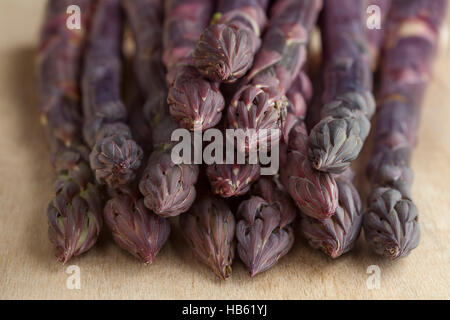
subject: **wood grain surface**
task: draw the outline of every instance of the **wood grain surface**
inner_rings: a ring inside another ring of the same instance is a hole
[[[393,263],[385,261],[371,253],[362,236],[354,251],[334,261],[309,247],[302,239],[298,238],[291,252],[272,269],[252,279],[248,277],[242,264],[236,260],[232,278],[224,282],[218,280],[207,268],[195,261],[176,228],[177,222],[173,221],[173,230],[169,241],[152,265],[145,266],[113,244],[108,232],[104,232],[97,246],[85,255],[70,261],[68,265],[77,265],[81,272],[81,289],[72,291],[66,287],[67,267],[56,262],[53,248],[48,240],[45,209],[52,196],[53,171],[48,161],[48,151],[43,130],[38,121],[34,72],[35,51],[45,0],[1,0],[0,5],[0,28],[2,35],[0,42],[0,299],[249,299],[411,299],[416,298],[449,299],[450,295],[450,169],[450,57],[448,24],[443,33],[440,51],[434,67],[434,79],[427,92],[419,135],[419,144],[415,152],[412,167],[415,173],[413,196],[419,209],[422,236],[420,245],[409,257]],[[354,168],[359,172],[358,185],[364,200],[368,191],[364,175],[364,167],[368,159],[369,143]],[[367,267],[377,265],[381,271],[380,289],[369,289],[366,284],[368,278]]]

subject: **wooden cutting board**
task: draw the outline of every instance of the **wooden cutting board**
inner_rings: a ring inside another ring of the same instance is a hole
[[[303,240],[298,239],[289,255],[283,258],[276,267],[251,280],[240,262],[235,262],[232,278],[224,282],[217,280],[207,268],[195,261],[176,228],[176,222],[169,241],[152,265],[145,266],[114,245],[106,231],[96,247],[82,257],[73,259],[65,266],[56,262],[53,249],[47,238],[47,229],[45,209],[52,195],[53,172],[48,161],[48,151],[43,130],[38,121],[34,75],[35,50],[45,0],[1,0],[0,5],[0,29],[2,33],[0,44],[0,285],[0,299],[216,299],[364,299],[419,298],[450,299],[450,250],[450,55],[448,25],[443,34],[440,52],[434,67],[434,79],[427,93],[419,135],[420,140],[412,164],[415,175],[413,196],[419,209],[422,235],[420,246],[408,257],[394,263],[385,261],[371,253],[361,237],[354,251],[334,261],[311,249]],[[358,185],[364,200],[367,192],[367,184],[364,177],[364,166],[368,159],[369,143],[355,167],[359,174]],[[69,276],[67,268],[74,264],[80,272],[80,289],[69,289],[66,282]],[[372,269],[379,269],[379,289],[367,284]]]

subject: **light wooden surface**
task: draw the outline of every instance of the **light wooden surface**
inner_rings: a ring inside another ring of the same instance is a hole
[[[302,240],[298,239],[292,251],[277,266],[253,279],[248,277],[241,263],[235,262],[232,278],[225,282],[218,281],[211,272],[195,261],[176,229],[153,265],[145,266],[114,245],[106,231],[97,246],[88,253],[68,263],[81,267],[81,290],[69,290],[66,286],[66,267],[55,261],[53,249],[48,240],[45,209],[51,197],[53,172],[48,162],[48,153],[43,131],[38,122],[33,73],[36,42],[44,4],[44,0],[1,0],[0,5],[0,29],[2,33],[0,44],[0,288],[0,299],[109,299],[313,299],[320,298],[333,299],[450,298],[450,218],[450,54],[448,32],[444,35],[439,57],[436,62],[434,80],[427,93],[420,132],[420,139],[412,164],[415,175],[413,195],[419,209],[422,235],[420,246],[407,258],[394,263],[384,261],[370,253],[362,237],[354,251],[334,261],[313,250]],[[367,267],[376,264],[381,270],[380,289],[370,290],[366,287]],[[356,165],[361,177],[358,183],[363,195],[367,188],[362,174],[370,145],[366,147],[360,160]]]

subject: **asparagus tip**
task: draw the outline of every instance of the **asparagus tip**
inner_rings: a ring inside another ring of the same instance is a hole
[[[90,163],[98,181],[103,184],[108,184],[110,187],[115,188],[122,185],[125,185],[135,179],[136,172],[140,166],[143,156],[143,150],[136,142],[125,135],[118,134],[111,136],[105,138],[96,144],[95,145],[90,155]]]
[[[395,245],[391,247],[387,247],[385,250],[386,255],[389,259],[393,261],[401,257],[402,257],[400,248],[397,246]]]
[[[232,275],[232,271],[231,266],[227,265],[221,269],[217,270],[219,272],[215,272],[218,277],[222,280],[226,280]]]
[[[342,252],[340,247],[339,246],[335,248],[334,248],[330,246],[325,249],[326,252],[325,252],[330,258],[334,260],[340,256]]]
[[[145,264],[145,265],[149,265],[152,264],[153,261],[155,257],[155,255],[151,253],[148,254],[141,258]]]
[[[57,255],[57,261],[61,262],[64,265],[72,258],[73,254],[72,250],[66,249],[61,254]]]
[[[260,273],[260,270],[254,266],[252,266],[249,270],[249,276],[252,278],[256,276],[256,275]]]
[[[254,53],[259,45],[259,39],[253,31],[239,24],[227,24],[218,23],[209,26],[202,35],[193,54],[196,67],[205,77],[213,81],[226,82],[234,82],[245,74],[252,65]]]
[[[415,248],[418,246],[420,238],[420,228],[418,222],[418,210],[414,203],[403,195],[400,191],[387,187],[379,187],[373,191],[370,200],[368,211],[364,214],[363,225],[366,239],[374,251],[378,254],[392,261],[405,257]]]

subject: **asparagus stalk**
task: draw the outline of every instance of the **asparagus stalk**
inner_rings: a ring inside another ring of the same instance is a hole
[[[338,194],[337,203],[337,208],[330,218],[322,219],[317,219],[302,213],[300,216],[299,230],[313,248],[321,250],[331,258],[336,258],[352,249],[358,238],[360,232],[362,220],[361,203],[360,197],[353,183],[354,173],[350,168],[340,174],[332,176],[336,183],[337,190],[336,197]],[[317,99],[320,95],[321,88],[320,83],[316,82],[314,89],[318,91],[312,104],[308,109],[308,128],[313,127],[320,119],[320,110],[321,105],[317,103]],[[300,86],[292,86],[289,91],[293,93],[298,90],[301,93]]]
[[[90,35],[90,42],[86,54],[82,83],[83,91],[83,104],[85,120],[84,127],[84,138],[92,149],[90,156],[90,164],[95,173],[97,181],[101,184],[107,184],[110,188],[115,189],[125,186],[136,178],[135,172],[140,166],[143,154],[141,147],[132,138],[130,128],[126,123],[127,111],[120,97],[121,53],[122,37],[122,24],[120,0],[99,0]]]
[[[163,40],[164,49],[163,58],[163,62],[167,69],[171,69],[183,61],[188,60],[197,42],[205,28],[207,27],[214,9],[216,1],[206,0],[169,0],[165,2],[165,10]]]
[[[285,94],[300,71],[306,59],[306,46],[311,29],[314,25],[322,4],[322,0],[307,0],[303,1],[291,0],[278,0],[272,5],[269,25],[264,36],[262,46],[257,55],[253,67],[244,81],[248,84],[239,90],[236,94],[228,109],[227,118],[231,128],[240,129],[280,129],[286,113],[286,102]],[[248,150],[255,147],[268,138],[258,134],[258,140],[251,145],[247,142],[242,146],[237,146],[242,150]],[[270,142],[277,143],[279,139]]]
[[[312,95],[312,89],[306,75],[302,72],[294,82],[288,92],[288,96],[291,102],[286,119],[285,126],[283,129],[285,138],[280,149],[280,173],[281,181],[301,212],[306,215],[318,219],[326,219],[332,216],[335,212],[338,205],[338,191],[336,182],[334,178],[331,174],[314,170],[311,165],[307,157],[307,147],[308,137],[306,127],[304,120],[307,110],[307,104]]]
[[[214,17],[212,24],[204,31],[199,40],[193,53],[193,59],[195,65],[202,75],[216,82],[233,82],[244,76],[252,65],[255,54],[261,44],[260,37],[267,21],[266,12],[268,1],[262,2],[255,0],[219,0],[217,12]]]
[[[164,75],[165,71],[161,64],[162,47],[161,42],[163,11],[164,0],[122,0],[122,5],[125,15],[127,23],[131,30],[132,37],[134,40],[135,50],[133,59],[134,71],[139,89],[145,100],[155,97],[155,100],[159,101],[165,99],[166,91],[165,87],[162,81],[155,81],[152,73],[160,73]],[[147,105],[144,111],[144,117],[149,117],[150,107]],[[161,102],[160,109],[168,107]],[[142,110],[138,113],[142,114]]]
[[[322,110],[322,120],[311,130],[309,142],[309,158],[316,170],[337,173],[343,172],[358,155],[370,130],[370,121],[375,109],[374,99],[371,92],[372,88],[372,75],[370,69],[370,55],[368,50],[365,20],[364,1],[354,0],[335,1],[327,0],[324,7],[322,31],[322,38],[324,57],[324,89],[323,100],[325,104]]]
[[[141,97],[137,97],[132,103],[135,107],[133,109],[130,114],[129,125],[131,129],[134,138],[143,148],[144,155],[143,158],[143,163],[146,163],[150,154],[153,150],[153,142],[152,131],[146,119],[143,108],[143,102]],[[146,166],[141,165],[140,170]]]
[[[135,68],[139,84],[143,91],[147,93],[147,100],[144,106],[144,116],[152,129],[153,151],[150,156],[146,167],[139,183],[139,189],[144,197],[145,206],[156,214],[163,217],[175,216],[188,210],[195,198],[196,194],[194,185],[198,176],[198,165],[174,164],[171,158],[171,151],[174,144],[171,140],[172,131],[178,126],[171,120],[166,103],[167,91],[165,81],[165,73],[161,62],[162,58],[162,0],[124,0],[124,6],[136,45],[136,59]]]
[[[300,216],[299,230],[303,236],[313,248],[322,250],[325,254],[334,259],[351,250],[354,246],[358,238],[360,232],[362,221],[361,201],[358,193],[352,182],[354,177],[354,173],[350,168],[340,174],[331,176],[335,182],[337,189],[336,195],[339,198],[334,198],[337,203],[336,209],[329,218],[321,219],[314,218],[303,213]],[[308,110],[308,128],[313,127],[320,119],[321,105],[314,101],[312,106]],[[321,90],[320,84],[316,83],[315,89]],[[290,91],[296,88],[294,85]],[[316,98],[320,96],[319,92],[316,96]]]
[[[169,88],[168,101],[170,112],[173,118],[181,127],[191,130],[203,130],[213,127],[219,123],[224,105],[224,99],[219,90],[219,85],[203,78],[193,65],[191,55],[200,34],[207,25],[214,8],[214,1],[208,0],[171,0],[166,2],[164,29],[164,49],[163,60],[168,71],[167,84]]]
[[[252,188],[252,195],[249,199],[242,202],[238,208],[237,217],[236,236],[238,243],[237,248],[240,257],[248,269],[251,277],[257,274],[267,270],[276,264],[280,258],[288,253],[292,246],[294,241],[294,234],[292,224],[296,215],[295,207],[287,196],[278,189],[274,182],[266,178],[261,178]]]
[[[289,134],[291,130],[296,124],[300,123],[305,123],[306,114],[308,110],[308,106],[313,96],[313,87],[311,82],[305,71],[301,71],[298,76],[294,81],[288,91],[286,95],[289,102],[287,109],[286,117],[282,127],[282,140],[286,145],[288,142]]]
[[[104,211],[104,215],[105,223],[111,231],[113,238],[117,245],[145,263],[146,264],[151,264],[158,253],[168,239],[170,232],[170,225],[169,221],[155,214],[145,207],[144,198],[139,192],[136,184],[128,185],[126,192],[116,192],[106,204]],[[152,148],[152,138],[151,129],[145,119],[143,106],[141,96],[137,98],[133,99],[131,104],[132,108],[129,121],[131,129],[136,140],[142,142],[144,154],[144,160],[147,160]],[[140,179],[146,166],[142,166],[137,173],[137,179]],[[136,56],[135,60],[141,58]],[[138,3],[136,0],[132,2]]]
[[[406,256],[418,245],[420,236],[417,208],[411,198],[412,171],[409,167],[412,151],[417,139],[416,134],[419,122],[421,104],[430,76],[431,63],[437,46],[439,28],[443,21],[446,10],[446,0],[428,1],[422,0],[404,1],[393,1],[388,21],[388,31],[383,54],[384,59],[381,65],[381,84],[379,96],[378,115],[375,130],[375,141],[372,159],[368,166],[368,175],[372,185],[372,190],[368,203],[368,208],[363,221],[363,225],[366,239],[376,253],[393,260]]]
[[[307,45],[311,31],[316,22],[318,14],[322,7],[322,0],[306,0],[302,1],[292,0],[276,0],[270,10],[270,22],[264,36],[262,46],[257,55],[253,67],[246,78],[246,81],[258,86],[276,86],[279,91],[283,94],[290,88],[292,83],[296,78],[303,66],[306,60]]]
[[[289,137],[289,143],[288,147],[283,148],[281,161],[281,178],[284,185],[299,208],[303,213],[317,219],[326,219],[330,217],[335,213],[338,203],[338,191],[335,179],[331,174],[313,169],[307,157],[307,145],[308,137],[306,129],[303,123],[301,123],[292,128]]]
[[[196,256],[201,262],[210,267],[219,278],[224,280],[231,276],[232,271],[231,267],[235,249],[235,218],[225,202],[221,199],[206,193],[192,207],[187,213],[180,216],[180,226],[186,240]]]
[[[68,1],[50,0],[47,6],[40,42],[38,63],[39,85],[41,100],[40,110],[42,123],[46,126],[48,137],[50,143],[51,161],[57,173],[54,186],[55,196],[48,206],[47,213],[50,240],[56,247],[58,260],[65,263],[73,256],[79,255],[90,249],[97,241],[102,225],[102,211],[103,201],[88,162],[89,153],[87,148],[82,141],[81,123],[82,119],[81,112],[79,81],[81,69],[81,60],[86,41],[87,26],[92,14],[92,2],[87,0],[72,0]],[[71,30],[66,27],[66,10],[69,5],[78,5],[83,13],[82,25],[80,30]]]
[[[336,181],[339,194],[339,204],[334,214],[329,218],[323,220],[319,220],[305,215],[302,216],[300,224],[300,231],[307,240],[311,247],[321,250],[330,257],[334,259],[351,250],[354,246],[360,234],[362,219],[361,201],[358,193],[352,182],[354,173],[348,168],[345,172],[336,177]]]
[[[162,142],[161,134],[158,132],[157,125],[169,118],[166,101],[167,95],[167,90],[164,79],[165,75],[165,70],[161,62],[163,49],[162,44],[163,0],[122,0],[122,4],[125,12],[127,23],[131,29],[131,33],[135,43],[134,72],[136,76],[138,86],[145,100],[143,108],[143,117],[148,124],[152,136],[155,135],[153,144],[156,145]]]
[[[168,239],[170,232],[170,223],[165,219],[155,214],[145,207],[144,198],[139,192],[136,183],[128,186],[126,193],[116,193],[107,203],[104,210],[105,223],[111,231],[114,240],[118,246],[127,251],[146,264],[151,264],[158,253]],[[135,79],[127,79],[127,84],[133,89],[139,86],[140,92],[135,90],[135,94],[132,98],[130,103],[131,109],[129,123],[133,136],[138,143],[143,146],[144,155],[143,162],[147,162],[153,146],[152,129],[147,122],[144,107],[143,101],[147,99],[157,87],[153,87],[153,82],[145,82],[153,80],[147,74],[153,70],[150,61],[154,61],[158,51],[145,51],[140,48],[136,50],[133,61],[135,68]],[[136,14],[135,9],[142,14],[146,21],[162,21],[162,0],[148,0],[134,1],[122,1],[123,6],[129,18]],[[149,40],[158,35],[152,34],[159,29],[142,30],[137,36],[143,40],[137,41],[136,45],[143,43],[145,39]],[[137,181],[142,177],[145,166],[141,166],[137,172]],[[134,21],[139,24],[139,18]]]
[[[49,127],[53,136],[51,140],[58,140],[64,142],[68,145],[79,135],[79,129],[83,120],[80,108],[78,80],[79,79],[81,58],[85,47],[87,27],[92,14],[92,7],[89,1],[80,0],[75,3],[87,14],[82,16],[81,30],[67,28],[65,23],[67,18],[66,11],[70,1],[60,1],[50,0],[47,4],[44,21],[42,28],[39,47],[38,68],[39,81],[41,122]]]

